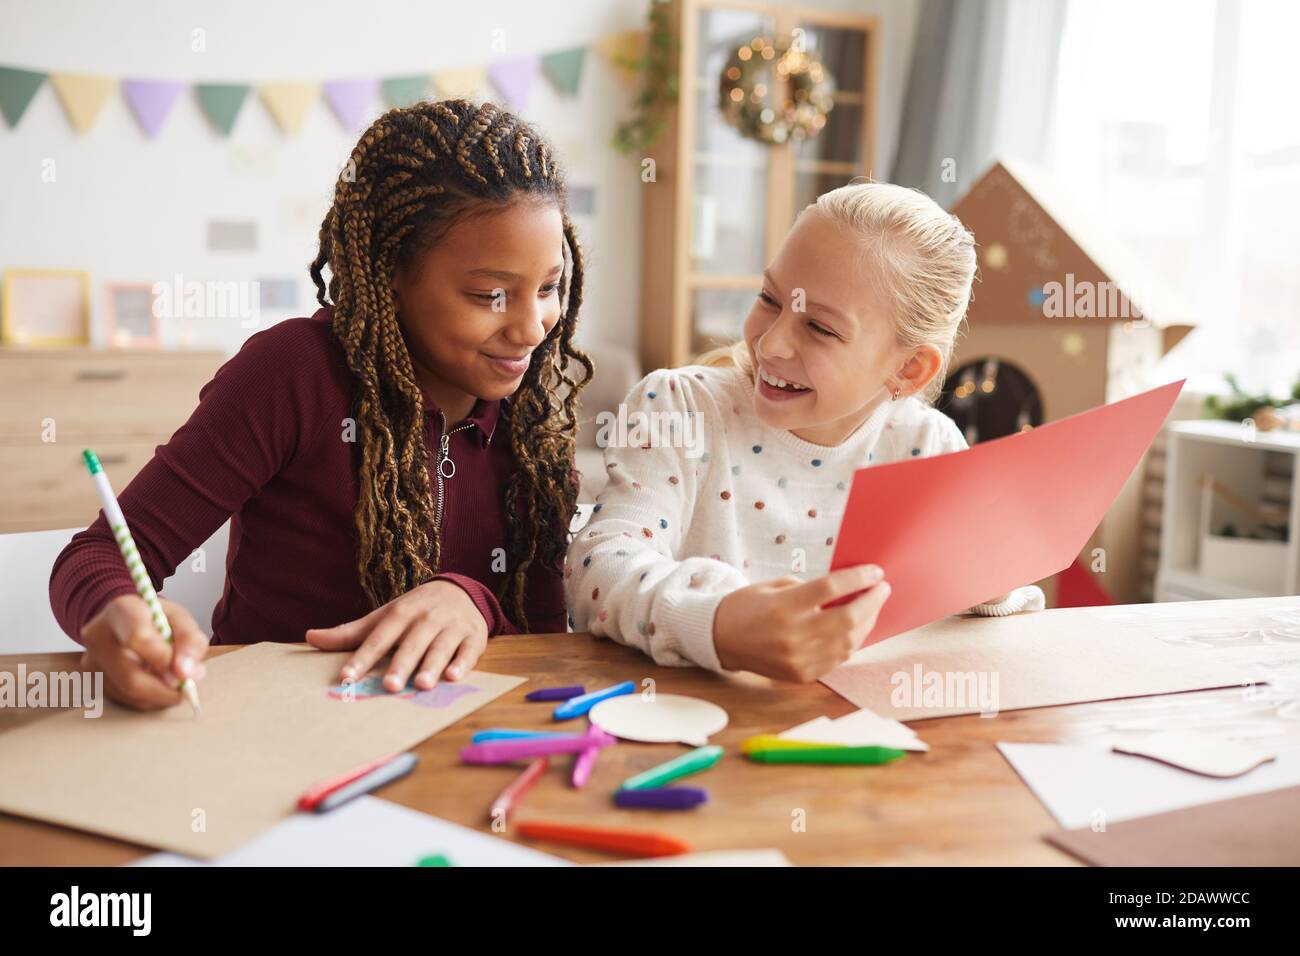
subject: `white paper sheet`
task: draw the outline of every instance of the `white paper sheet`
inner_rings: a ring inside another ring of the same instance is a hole
[[[898,721],[882,717],[868,710],[862,709],[834,720],[826,716],[819,717],[781,732],[778,736],[785,739],[850,746],[881,746],[904,750],[926,752],[930,747],[916,736],[915,731]]]
[[[1066,829],[1093,826],[1099,820],[1114,822],[1300,784],[1300,750],[1279,751],[1276,761],[1261,766],[1239,777],[1220,779],[1195,774],[1144,758],[1086,745],[1047,743],[998,743],[998,749],[1061,826]]]
[[[212,862],[216,866],[412,866],[427,855],[442,854],[455,866],[568,866],[569,861],[373,797],[365,796],[325,814],[298,813],[238,849]],[[204,862],[176,854],[157,853],[135,862],[134,866],[202,866]]]
[[[1227,778],[1240,776],[1276,758],[1275,752],[1211,735],[1181,731],[1167,731],[1148,736],[1138,741],[1116,743],[1112,748],[1116,752],[1147,757],[1178,768],[1212,777]]]

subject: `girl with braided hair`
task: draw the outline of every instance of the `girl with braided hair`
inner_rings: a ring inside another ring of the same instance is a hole
[[[213,616],[213,643],[305,640],[325,650],[352,650],[340,676],[358,680],[391,653],[383,684],[390,692],[465,676],[494,633],[565,630],[562,570],[568,525],[576,507],[577,479],[573,466],[576,397],[592,366],[573,341],[582,296],[583,256],[565,207],[565,186],[550,146],[532,127],[494,105],[449,99],[390,110],[361,135],[337,184],[310,270],[320,308],[311,318],[289,319],[253,336],[201,391],[198,409],[122,492],[120,502],[155,588],[227,519],[232,520],[225,589]],[[208,640],[185,609],[163,600],[175,637],[171,648],[158,637],[102,516],[63,550],[51,573],[51,604],[63,629],[86,646],[87,665],[104,671],[110,696],[133,707],[151,709],[176,704],[175,677],[201,676]]]

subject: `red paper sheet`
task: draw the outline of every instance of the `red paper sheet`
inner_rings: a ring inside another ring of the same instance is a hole
[[[860,469],[855,474],[831,567],[835,569],[862,563],[879,563],[893,589],[866,644],[870,644],[961,611],[990,598],[1062,571],[1079,554],[1164,422],[1185,380],[1180,380],[1124,400],[958,452]]]

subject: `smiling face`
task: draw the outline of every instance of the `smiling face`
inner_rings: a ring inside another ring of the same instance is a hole
[[[519,201],[502,208],[460,218],[432,247],[418,256],[415,268],[398,270],[393,282],[400,324],[422,391],[454,422],[468,414],[476,399],[497,400],[515,393],[528,369],[533,351],[545,339],[560,319],[559,283],[563,272],[563,223],[560,210],[551,202]]]
[[[798,437],[822,445],[835,445],[847,439],[896,386],[906,396],[924,387],[937,372],[943,358],[938,349],[924,346],[910,353],[898,346],[888,312],[889,299],[876,280],[873,269],[862,261],[859,243],[850,231],[817,208],[810,208],[800,216],[764,275],[763,287],[744,324],[744,337],[751,356],[755,381],[755,412],[765,424],[794,432]]]

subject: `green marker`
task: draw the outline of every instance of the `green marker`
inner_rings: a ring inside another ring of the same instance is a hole
[[[433,854],[420,858],[415,865],[418,867],[451,867],[453,865],[449,858],[443,854]]]
[[[166,642],[172,643],[173,637],[171,628],[131,534],[112,488],[97,456],[89,449],[84,449],[83,457],[96,487],[107,522],[113,534],[139,596],[146,602],[157,630]],[[201,710],[195,681],[191,677],[177,683],[196,716]]]
[[[722,756],[724,752],[722,746],[711,745],[698,748],[632,777],[623,782],[620,789],[627,790],[644,789],[663,786],[674,780],[711,768]]]
[[[749,750],[746,754],[752,761],[775,764],[849,764],[872,765],[884,764],[905,756],[905,751],[881,746],[828,746],[822,747],[804,746]]]

